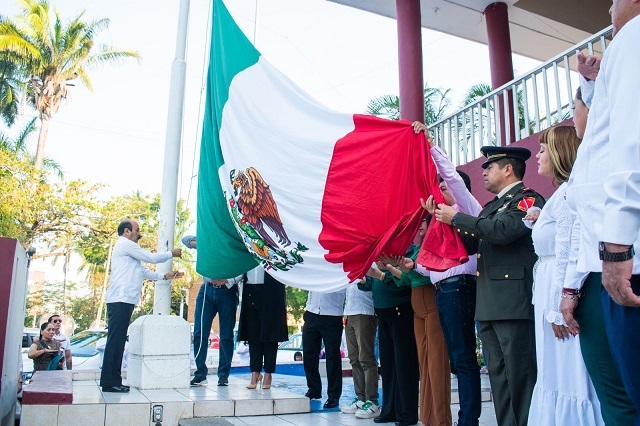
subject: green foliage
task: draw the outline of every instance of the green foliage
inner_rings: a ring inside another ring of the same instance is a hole
[[[289,314],[293,316],[297,320],[301,320],[304,313],[307,299],[308,291],[287,286],[286,285],[286,289],[287,309]]]
[[[117,63],[127,59],[139,59],[139,54],[131,50],[117,50],[108,45],[96,43],[98,34],[109,27],[109,19],[100,19],[90,22],[83,21],[84,11],[69,20],[63,20],[55,9],[51,8],[49,0],[20,0],[21,12],[11,20],[0,16],[0,90],[0,113],[7,124],[11,125],[15,119],[18,107],[19,91],[25,93],[27,102],[36,110],[41,121],[40,133],[35,160],[35,168],[41,170],[44,158],[43,153],[50,120],[58,110],[63,100],[68,98],[69,80],[77,80],[89,90],[94,91],[88,72],[102,65]]]
[[[464,98],[462,107],[470,105],[476,102],[490,93],[492,90],[491,86],[485,83],[480,83],[470,87]],[[515,132],[519,132],[526,127],[525,118],[525,109],[524,96],[521,88],[517,92],[518,124],[518,128]],[[491,103],[488,110],[484,102],[480,106],[480,111],[482,115],[486,119],[487,115],[491,114],[495,114],[493,105]],[[535,124],[532,118],[529,122],[530,134],[534,133]],[[471,119],[467,117],[468,125]],[[462,126],[462,122],[460,121],[458,126]],[[495,134],[490,136],[495,139]],[[467,139],[470,139],[470,135],[467,135]],[[490,139],[488,134],[485,138]],[[476,131],[476,126],[472,128]]]
[[[8,127],[13,125],[18,115],[22,88],[24,85],[25,77],[23,74],[23,70],[15,60],[15,56],[3,50],[0,54],[0,117]],[[2,18],[0,18],[0,25],[2,25]]]
[[[43,311],[43,305],[68,314],[76,319],[80,327],[88,327],[98,315],[101,306],[103,319],[104,313],[105,274],[110,249],[117,238],[116,229],[121,220],[128,217],[136,220],[140,223],[144,237],[140,242],[143,247],[151,251],[156,251],[158,238],[160,195],[149,196],[138,193],[110,198],[106,200],[99,199],[100,185],[90,185],[82,181],[61,181],[52,183],[42,179],[45,175],[36,171],[32,163],[10,151],[0,149],[0,235],[18,239],[25,248],[33,244],[38,246],[37,258],[61,259],[63,271],[68,273],[70,253],[78,253],[84,262],[81,268],[88,271],[87,280],[77,283],[47,283],[43,292],[30,294],[28,302],[28,313],[30,317]],[[174,268],[185,271],[185,277],[172,283],[171,307],[173,312],[178,313],[182,293],[197,276],[193,268],[192,254],[185,250],[182,259],[174,259]],[[190,224],[190,213],[181,199],[177,205],[176,236],[175,246]],[[144,314],[151,313],[153,309],[153,283],[146,283],[143,304],[137,312]]]
[[[424,89],[424,95],[425,123],[428,125],[437,121],[444,116],[451,102],[449,96],[451,89],[443,90],[439,88],[432,88],[427,85]],[[385,95],[372,99],[366,107],[366,113],[373,115],[380,116],[393,120],[400,120],[400,101],[398,95]]]
[[[96,318],[95,318],[98,300],[91,295],[86,295],[88,296],[71,298],[70,299],[67,305],[67,313],[71,315],[75,321],[76,325],[76,332],[78,332],[90,328],[91,324]]]

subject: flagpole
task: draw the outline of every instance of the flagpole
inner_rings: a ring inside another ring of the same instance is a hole
[[[256,44],[257,30],[258,10],[258,0],[255,0],[254,20],[254,26],[253,41],[253,45],[257,47]]]
[[[177,194],[184,105],[186,66],[186,48],[189,14],[190,0],[180,0],[180,7],[175,56],[172,67],[166,132],[163,175],[159,221],[159,230],[157,252],[163,252],[170,251],[174,246]],[[156,282],[154,298],[153,314],[169,315],[171,298],[171,280],[160,280]],[[172,259],[158,266],[157,271],[164,274],[172,270]]]

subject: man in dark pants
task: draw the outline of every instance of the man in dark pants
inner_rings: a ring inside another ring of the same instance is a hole
[[[127,331],[134,307],[140,302],[140,294],[144,279],[151,280],[169,280],[180,277],[184,274],[177,271],[172,271],[164,275],[150,270],[140,262],[153,263],[162,263],[172,258],[181,256],[181,249],[177,249],[164,253],[150,253],[139,246],[138,242],[141,237],[139,223],[130,219],[124,219],[117,228],[119,237],[113,249],[112,256],[110,284],[106,296],[108,324],[108,335],[105,350],[100,382],[103,392],[129,392],[129,386],[122,386],[121,367]]]
[[[308,392],[304,395],[311,399],[318,399],[322,397],[322,384],[319,372],[319,354],[324,340],[326,359],[326,364],[328,387],[327,391],[328,397],[323,408],[334,408],[338,406],[342,390],[342,372],[340,348],[343,327],[342,322],[346,290],[331,293],[309,292],[304,315],[304,323],[302,335],[303,353],[303,364],[308,387]]]
[[[220,330],[220,339],[219,360],[217,373],[218,377],[218,386],[227,386],[234,350],[233,340],[234,336],[233,330],[236,322],[236,314],[239,301],[238,284],[242,281],[243,275],[229,279],[212,280],[207,277],[203,277],[203,281],[197,297],[194,315],[194,334],[193,349],[197,369],[191,382],[191,386],[199,386],[208,384],[207,377],[208,370],[206,363],[209,337],[213,320],[218,315]],[[188,235],[182,238],[183,244],[192,249],[197,249],[196,236]]]
[[[452,224],[461,235],[469,253],[477,253],[477,283],[476,320],[480,321],[480,336],[485,350],[490,358],[489,372],[497,421],[501,425],[527,425],[528,413],[537,372],[535,348],[534,315],[532,300],[533,266],[537,259],[531,237],[531,230],[524,225],[522,219],[533,206],[540,207],[544,206],[544,198],[521,183],[526,169],[525,162],[532,154],[525,148],[485,146],[480,149],[487,159],[482,165],[484,169],[485,188],[497,196],[481,210],[478,216],[461,213],[444,204],[439,204],[435,217],[442,222]]]

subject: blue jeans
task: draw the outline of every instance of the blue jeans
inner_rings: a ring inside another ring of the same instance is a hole
[[[443,331],[451,364],[455,370],[457,375],[460,406],[458,424],[478,426],[481,410],[481,393],[479,368],[476,357],[475,313],[476,293],[475,277],[467,275],[461,275],[454,278],[449,278],[447,283],[436,292],[436,300],[440,321]]]
[[[238,286],[234,285],[230,289],[226,286],[216,287],[203,283],[197,297],[194,318],[194,352],[197,369],[195,373],[195,377],[207,377],[206,361],[208,345],[208,341],[213,320],[218,313],[219,317],[220,335],[219,365],[217,374],[219,379],[227,379],[229,375],[234,349],[233,332],[236,320],[236,312],[238,304]]]

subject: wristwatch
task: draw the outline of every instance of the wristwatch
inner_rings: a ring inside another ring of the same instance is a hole
[[[599,243],[599,254],[600,260],[607,262],[623,262],[634,258],[635,252],[633,245],[630,246],[629,249],[623,252],[613,253],[606,251],[605,243],[601,241]]]
[[[456,226],[456,216],[458,216],[459,212],[455,213],[451,220],[451,226]]]

